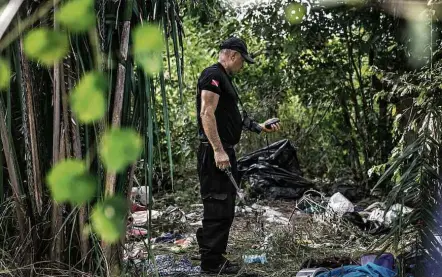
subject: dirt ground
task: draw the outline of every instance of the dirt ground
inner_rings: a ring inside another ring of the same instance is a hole
[[[280,213],[276,218],[281,222],[269,222],[269,217],[262,213],[262,209],[258,212],[238,212],[232,227],[227,252],[227,258],[243,265],[238,276],[253,276],[270,277],[295,276],[307,259],[337,258],[357,261],[360,256],[370,246],[372,239],[352,226],[334,222],[319,222],[310,215],[293,213],[296,203],[292,201],[258,201],[247,204],[257,204],[270,209],[275,213]],[[189,247],[177,253],[171,251],[172,244],[163,243],[153,244],[153,255],[172,254],[177,258],[189,258],[194,266],[199,265],[198,256],[197,242],[193,242]],[[174,228],[188,237],[194,235],[198,227],[195,222],[199,219],[195,208],[188,207],[183,209],[184,214],[196,214],[193,221],[182,222]],[[243,255],[253,255],[266,254],[267,263],[263,264],[243,264]],[[157,227],[166,223],[162,221]],[[291,222],[287,221],[291,218]]]

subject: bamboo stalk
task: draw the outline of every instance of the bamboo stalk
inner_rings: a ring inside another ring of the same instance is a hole
[[[7,128],[5,120],[5,109],[3,100],[0,96],[0,132],[6,163],[8,169],[9,177],[13,194],[14,201],[16,206],[15,208],[20,236],[21,240],[24,242],[26,238],[27,228],[24,209],[25,205],[21,197],[21,192],[19,184],[18,175],[18,170],[17,165],[13,158],[17,156],[13,148],[10,134],[8,134]]]
[[[123,104],[125,83],[126,71],[126,66],[130,33],[131,27],[130,23],[132,12],[133,0],[128,0],[126,6],[122,33],[121,37],[120,50],[119,52],[121,59],[118,65],[117,74],[115,95],[114,96],[114,102],[112,120],[112,127],[119,127],[121,124],[121,115]],[[106,180],[106,195],[112,195],[115,193],[115,189],[116,173],[107,173]]]
[[[33,96],[35,95],[32,87],[31,74],[29,67],[29,63],[25,56],[23,48],[23,39],[20,39],[20,60],[22,71],[22,76],[21,80],[24,87],[25,101],[23,117],[28,117],[24,119],[26,125],[27,143],[29,143],[31,155],[31,163],[32,177],[29,175],[28,182],[33,189],[31,190],[33,195],[33,203],[38,214],[41,215],[43,202],[42,197],[43,190],[42,189],[42,178],[39,154],[37,141],[38,142],[36,126],[36,121]]]
[[[52,163],[53,167],[59,160],[60,156],[60,94],[60,65],[55,63],[54,68],[54,82],[53,107],[54,111],[53,128],[53,138]],[[60,230],[62,221],[61,216],[61,206],[54,200],[52,200],[53,207],[52,212],[52,230],[53,244],[51,253],[51,257],[52,261],[60,261],[61,255],[61,238],[57,236],[59,230]]]
[[[130,33],[131,27],[131,21],[133,5],[133,0],[127,0],[125,8],[123,22],[123,28],[121,36],[119,55],[121,60],[119,61],[118,66],[116,80],[116,86],[115,90],[113,111],[112,118],[112,127],[119,127],[121,124],[121,115],[125,90],[126,67]],[[118,258],[118,247],[107,245],[104,250],[108,261],[117,267],[111,267],[111,274],[115,273],[119,270],[117,266],[118,262],[114,260]],[[105,194],[108,196],[113,195],[115,191],[116,174],[111,172],[107,172],[105,186]]]
[[[60,77],[61,79],[60,86],[61,84],[62,114],[64,130],[64,135],[65,155],[62,157],[65,158],[72,157],[71,136],[70,135],[69,129],[69,125],[70,127],[69,120],[68,95],[67,94],[65,78],[65,73],[64,64],[60,64]]]
[[[84,236],[82,233],[85,227],[87,218],[87,211],[86,206],[82,206],[79,208],[78,219],[78,224],[80,239],[80,246],[81,262],[83,270],[87,260],[89,249],[89,244],[88,237]],[[73,154],[75,158],[81,160],[82,158],[81,141],[80,130],[79,126],[74,117],[73,113],[70,113],[68,125],[69,123],[71,131]],[[70,92],[74,86],[74,81],[70,74],[68,74],[68,88]],[[68,59],[67,61],[69,68],[72,68],[71,59]]]
[[[8,3],[1,14],[0,15],[0,40],[7,29],[9,25],[18,11],[20,7],[23,2],[23,0],[12,0],[8,2]]]

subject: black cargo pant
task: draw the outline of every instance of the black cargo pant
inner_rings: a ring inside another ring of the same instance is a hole
[[[213,150],[210,144],[206,142],[202,142],[199,147],[198,152],[198,174],[200,182],[200,190],[203,203],[203,213],[202,228],[198,229],[196,234],[201,256],[201,266],[203,269],[217,266],[225,261],[224,255],[226,251],[230,230],[234,217],[235,210],[236,190],[227,175],[216,167]],[[233,176],[238,180],[237,161],[233,147],[224,146],[224,148],[229,157]]]

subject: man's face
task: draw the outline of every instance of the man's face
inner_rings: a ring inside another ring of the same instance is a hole
[[[235,51],[232,55],[231,58],[231,72],[234,74],[238,73],[243,67],[244,65],[245,60],[244,59],[240,53]]]

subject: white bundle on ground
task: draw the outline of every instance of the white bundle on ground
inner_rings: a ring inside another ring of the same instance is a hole
[[[338,217],[342,217],[346,212],[353,212],[354,210],[354,205],[343,195],[339,192],[336,192],[330,199],[327,208],[326,214],[331,217],[336,214]]]
[[[138,200],[142,205],[147,206],[149,203],[149,188],[145,186],[141,186],[139,187],[133,187],[132,190],[132,199],[134,200]],[[154,200],[153,197],[152,200]]]

